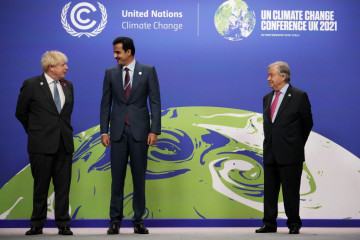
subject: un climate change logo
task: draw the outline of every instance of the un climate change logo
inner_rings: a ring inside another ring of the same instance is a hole
[[[64,6],[61,13],[61,22],[65,30],[71,35],[75,37],[80,37],[85,34],[88,37],[94,37],[103,31],[106,25],[107,21],[107,14],[106,9],[101,3],[97,2],[102,15],[100,24],[91,32],[87,32],[84,30],[88,30],[92,28],[96,25],[97,21],[93,20],[91,21],[89,18],[85,19],[82,18],[82,14],[85,13],[89,14],[91,9],[92,13],[97,11],[96,7],[91,4],[86,2],[82,2],[75,5],[72,9],[70,13],[70,19],[73,26],[79,30],[79,32],[75,31],[69,24],[67,20],[67,14],[71,4],[70,2]]]
[[[234,41],[238,41],[243,39],[249,36],[253,30],[255,26],[256,20],[255,16],[255,12],[250,10],[246,2],[239,0],[229,0],[220,5],[220,6],[217,10],[214,18],[215,26],[220,35],[229,40]]]

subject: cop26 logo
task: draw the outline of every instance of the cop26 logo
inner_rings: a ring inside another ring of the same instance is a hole
[[[86,16],[86,14],[90,14],[97,11],[96,7],[90,3],[86,2],[81,2],[77,4],[71,9],[70,14],[70,19],[71,23],[77,31],[73,29],[70,25],[67,20],[67,14],[70,8],[71,2],[68,2],[63,8],[61,14],[61,22],[64,29],[71,35],[75,37],[79,37],[79,38],[83,35],[85,35],[90,38],[90,37],[94,37],[101,33],[105,27],[107,23],[107,15],[106,8],[101,3],[97,2],[99,8],[101,12],[101,21],[94,30],[90,32],[85,30],[92,29],[98,22],[94,20],[90,20],[89,18],[84,19]]]

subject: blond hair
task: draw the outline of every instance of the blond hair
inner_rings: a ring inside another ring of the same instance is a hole
[[[47,51],[42,55],[41,62],[42,69],[45,73],[46,72],[48,71],[50,66],[55,66],[59,64],[63,61],[67,62],[68,60],[65,54],[61,53],[63,52],[52,50],[54,51]]]

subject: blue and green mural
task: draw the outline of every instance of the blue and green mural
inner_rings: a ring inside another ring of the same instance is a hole
[[[263,184],[262,145],[263,138],[262,115],[258,113],[235,109],[211,107],[179,107],[162,110],[162,132],[156,144],[149,149],[146,189],[147,200],[145,218],[150,219],[217,219],[262,218]],[[306,157],[307,161],[304,165],[301,193],[301,214],[303,218],[359,218],[359,211],[355,192],[347,191],[344,185],[359,182],[359,159],[338,145],[316,133],[312,132],[306,146]],[[74,135],[75,148],[70,199],[71,213],[72,219],[108,219],[111,183],[109,149],[104,148],[100,142],[99,125]],[[0,219],[27,219],[32,213],[32,180],[30,167],[28,165],[0,189]],[[131,171],[127,171],[125,191],[124,214],[126,219],[132,219],[132,190]],[[48,200],[48,218],[54,218],[54,194],[51,188]],[[347,174],[347,180],[335,177],[329,169],[336,169],[337,174]],[[279,202],[279,217],[285,217],[281,196]]]

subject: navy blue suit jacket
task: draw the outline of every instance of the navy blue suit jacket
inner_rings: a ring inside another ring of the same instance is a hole
[[[103,92],[100,113],[100,126],[101,134],[107,134],[109,131],[109,123],[110,125],[110,137],[111,141],[119,141],[123,133],[127,113],[129,115],[130,125],[133,135],[136,141],[146,141],[150,132],[154,133],[158,135],[161,133],[161,105],[159,84],[156,72],[155,67],[143,64],[136,61],[130,95],[127,101],[124,90],[122,73],[123,67],[118,65],[110,68],[106,70],[103,85]],[[150,116],[147,102],[148,97],[151,112]],[[151,116],[151,127],[150,124],[150,118]]]

